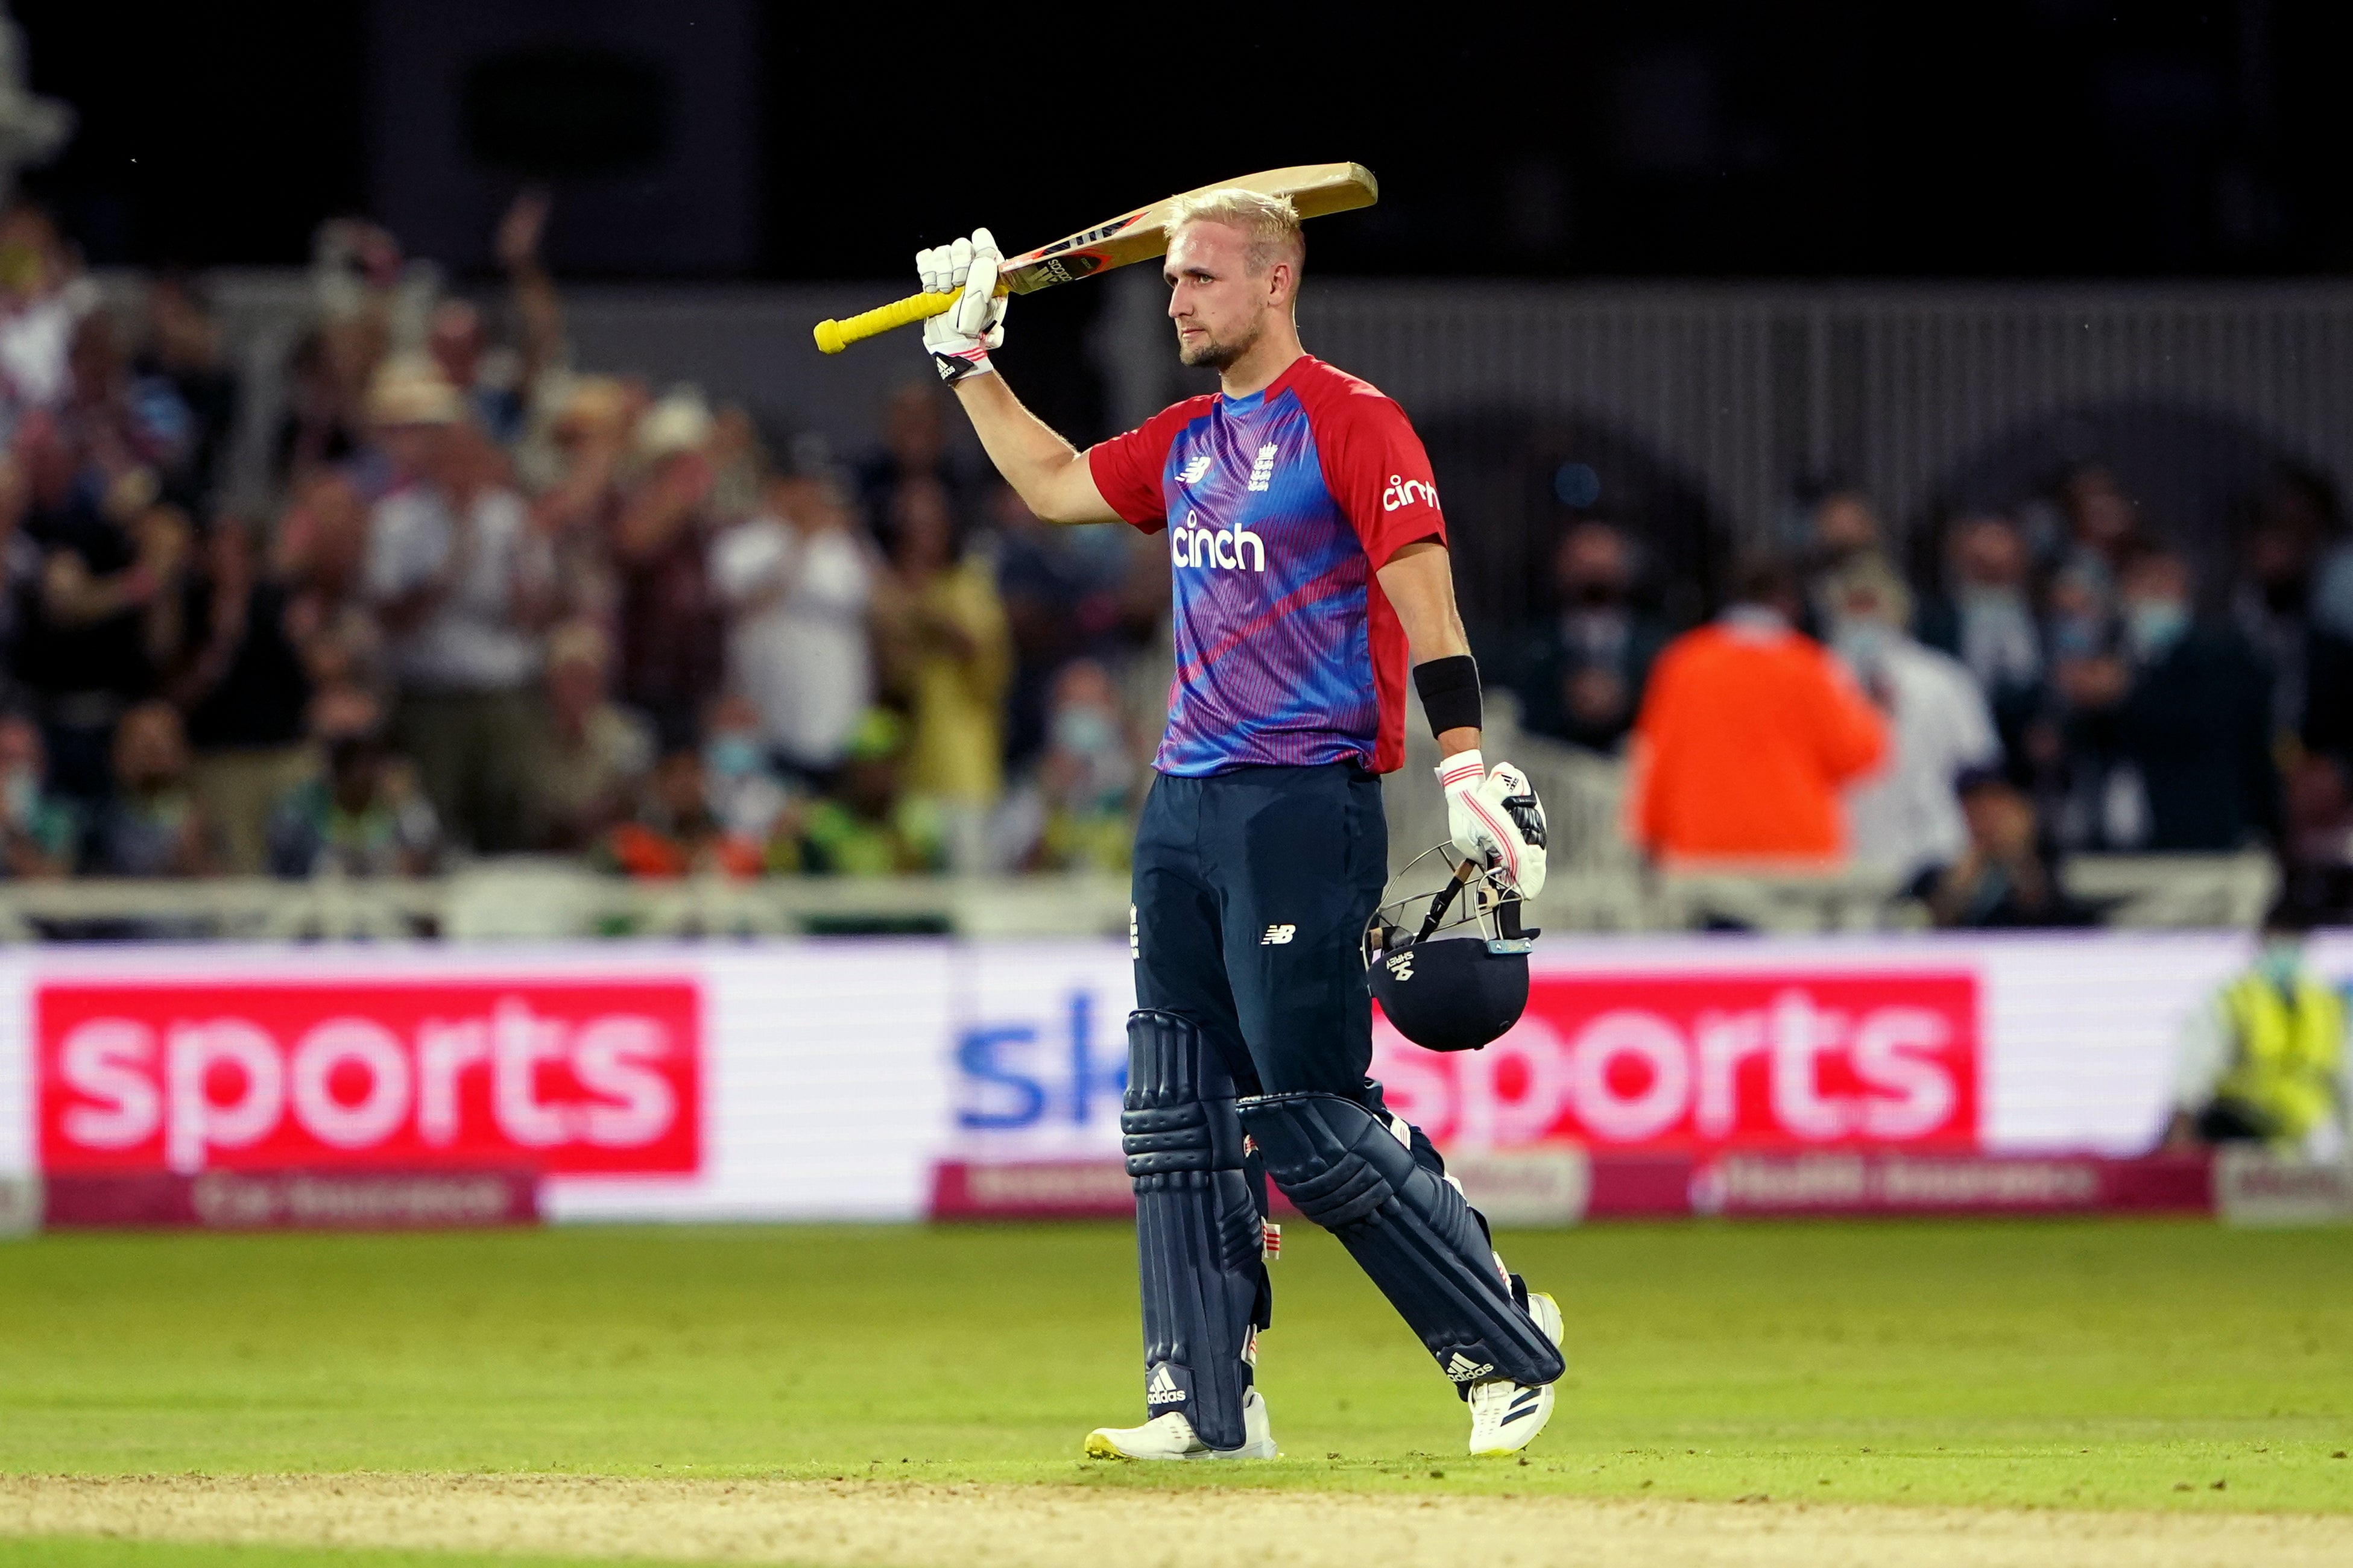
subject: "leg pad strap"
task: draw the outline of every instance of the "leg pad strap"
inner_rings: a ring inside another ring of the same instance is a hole
[[[1498,1268],[1481,1220],[1454,1186],[1420,1164],[1385,1123],[1355,1100],[1327,1093],[1298,1092],[1242,1099],[1239,1114],[1277,1185],[1306,1216],[1331,1230],[1418,1334],[1450,1378],[1461,1384],[1499,1375],[1527,1384],[1551,1384],[1565,1369],[1557,1350],[1520,1305]]]

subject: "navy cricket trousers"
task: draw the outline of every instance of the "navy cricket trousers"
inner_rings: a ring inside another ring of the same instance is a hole
[[[1308,767],[1252,766],[1203,778],[1156,774],[1139,820],[1134,861],[1132,945],[1138,1006],[1189,1016],[1224,1058],[1241,1094],[1322,1090],[1379,1107],[1378,1091],[1366,1078],[1371,1055],[1370,1001],[1360,944],[1387,879],[1388,838],[1378,777],[1352,763]]]

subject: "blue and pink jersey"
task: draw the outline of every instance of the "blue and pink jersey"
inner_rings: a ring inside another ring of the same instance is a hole
[[[1176,662],[1167,726],[1153,765],[1164,773],[1198,777],[1251,765],[1315,765],[1353,759],[1381,773],[1401,766],[1408,646],[1401,627],[1374,574],[1407,543],[1446,536],[1428,458],[1400,408],[1373,387],[1311,357],[1300,358],[1261,393],[1240,398],[1209,395],[1189,399],[1089,451],[1091,475],[1107,504],[1143,531],[1166,531],[1173,564]]]

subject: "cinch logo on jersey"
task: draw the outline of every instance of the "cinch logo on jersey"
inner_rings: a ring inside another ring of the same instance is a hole
[[[1147,1384],[1146,1402],[1148,1406],[1181,1404],[1187,1400],[1187,1394],[1173,1376],[1167,1364],[1162,1363],[1153,1369]]]
[[[1408,479],[1393,473],[1383,493],[1382,503],[1385,511],[1394,511],[1419,500],[1435,508],[1438,504],[1438,495],[1433,484],[1417,479]]]
[[[1179,522],[1168,530],[1173,562],[1176,566],[1234,570],[1243,568],[1262,573],[1265,569],[1265,550],[1260,536],[1250,530],[1229,528],[1215,530],[1189,527],[1188,522]]]

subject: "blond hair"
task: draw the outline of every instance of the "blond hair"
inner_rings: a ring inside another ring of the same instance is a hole
[[[1172,242],[1182,226],[1197,221],[1218,222],[1240,231],[1247,237],[1246,264],[1250,274],[1261,274],[1278,259],[1289,258],[1296,268],[1303,260],[1304,246],[1301,218],[1289,196],[1268,195],[1238,187],[1219,187],[1179,196],[1171,204],[1163,230]]]

